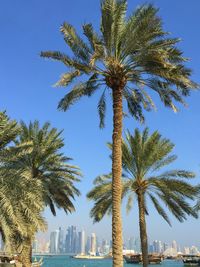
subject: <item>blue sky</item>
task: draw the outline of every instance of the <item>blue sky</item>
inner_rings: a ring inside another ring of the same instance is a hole
[[[66,92],[65,88],[53,88],[52,86],[66,69],[57,62],[46,61],[38,56],[41,50],[59,50],[68,52],[59,30],[60,25],[65,21],[69,22],[75,26],[80,33],[82,23],[91,22],[97,27],[100,20],[99,0],[28,0],[13,1],[9,0],[1,0],[0,21],[1,40],[0,45],[0,110],[6,110],[11,117],[18,120],[22,119],[27,122],[31,120],[38,119],[42,122],[49,121],[54,126],[64,130],[63,134],[66,142],[65,153],[74,158],[74,164],[79,165],[84,175],[82,182],[79,186],[83,196],[76,203],[77,213],[66,217],[63,212],[58,212],[56,219],[47,211],[45,212],[49,225],[49,231],[60,226],[67,227],[70,223],[86,229],[87,232],[96,231],[98,235],[105,237],[111,234],[110,219],[104,219],[101,223],[93,225],[89,215],[91,204],[86,200],[85,195],[92,186],[92,180],[99,174],[108,172],[110,168],[109,152],[105,145],[107,141],[111,141],[112,123],[111,107],[108,107],[106,122],[106,127],[103,131],[98,128],[97,104],[98,96],[88,99],[83,99],[66,113],[58,112],[56,108],[58,101]],[[149,126],[151,131],[158,129],[164,136],[169,138],[176,144],[175,152],[178,156],[176,167],[183,168],[195,171],[199,181],[200,167],[200,143],[199,139],[200,133],[199,121],[200,107],[200,94],[195,91],[187,101],[189,105],[186,109],[182,107],[179,113],[175,114],[161,105],[155,96],[158,111],[146,114],[146,126]],[[193,78],[196,82],[200,82],[200,55],[199,51],[200,41],[200,34],[199,30],[200,20],[199,12],[200,8],[200,1],[196,0],[192,1],[184,0],[180,1],[164,0],[150,1],[160,8],[159,14],[163,18],[165,30],[172,32],[173,36],[182,38],[180,45],[187,57],[191,58],[189,65],[194,71]],[[176,238],[182,244],[195,244],[200,245],[199,220],[190,219],[186,222],[181,224],[172,219],[174,227],[170,227],[152,210],[148,219],[149,235],[151,239],[159,239],[169,241]],[[124,211],[124,235],[138,235],[137,208],[127,216]],[[128,128],[131,131],[140,125],[133,119],[129,118],[124,120],[124,129]],[[129,12],[145,1],[129,0],[128,5]]]

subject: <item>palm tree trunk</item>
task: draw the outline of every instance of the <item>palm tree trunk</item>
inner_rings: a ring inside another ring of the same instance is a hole
[[[138,199],[139,217],[139,221],[140,235],[141,245],[142,255],[143,263],[143,267],[147,267],[148,265],[148,244],[147,235],[146,226],[145,213],[145,209],[144,194],[143,192],[139,192],[138,195]]]
[[[114,267],[123,267],[123,251],[122,230],[121,207],[121,195],[122,187],[121,183],[122,167],[122,122],[123,118],[122,97],[122,92],[123,88],[113,88],[112,93],[113,91],[113,134],[112,139],[113,143],[112,156],[112,242],[113,264]]]
[[[21,262],[23,267],[31,267],[32,263],[32,239],[29,237],[27,237],[24,242],[23,247],[23,248],[20,254]]]

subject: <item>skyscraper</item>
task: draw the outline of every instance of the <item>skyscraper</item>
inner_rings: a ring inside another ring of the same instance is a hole
[[[58,242],[58,252],[59,254],[64,252],[64,231],[60,228],[62,227],[59,227]]]
[[[51,232],[50,237],[50,253],[55,254],[59,253],[58,252],[58,244],[59,234],[59,230],[58,230]]]
[[[102,240],[102,254],[106,255],[109,254],[110,248],[107,240]]]
[[[97,234],[93,233],[91,235],[91,243],[90,254],[92,255],[96,255],[96,235]]]
[[[91,240],[91,239],[88,235],[86,245],[86,254],[90,254]]]
[[[69,228],[68,226],[66,237],[65,247],[65,251],[68,253],[77,253],[78,249],[78,241],[76,229],[76,226],[70,226]]]
[[[83,229],[82,231],[78,233],[78,253],[83,254],[81,255],[85,255],[85,244],[86,246],[85,241],[85,232]]]
[[[169,247],[170,246],[166,243],[163,243],[163,252],[167,250]]]

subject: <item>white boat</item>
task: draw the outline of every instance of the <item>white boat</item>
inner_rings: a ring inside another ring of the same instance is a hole
[[[75,259],[87,259],[92,260],[97,259],[95,260],[104,259],[106,258],[103,256],[99,256],[85,255],[78,254],[74,256],[71,256]]]

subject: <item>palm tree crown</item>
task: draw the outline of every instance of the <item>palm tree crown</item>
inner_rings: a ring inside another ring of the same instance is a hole
[[[27,235],[34,235],[39,230],[43,230],[46,228],[46,224],[41,214],[44,207],[44,202],[42,197],[43,189],[42,185],[39,181],[33,180],[31,181],[27,179],[23,172],[18,169],[14,168],[14,163],[23,155],[27,155],[31,150],[27,150],[28,144],[22,144],[19,146],[13,146],[14,143],[20,132],[20,128],[16,121],[11,121],[8,117],[5,112],[1,112],[0,115],[0,231],[3,237],[7,249],[16,251],[19,245],[23,244],[23,239],[27,237]]]
[[[154,108],[154,104],[149,94],[146,90],[148,88],[156,92],[159,96],[164,105],[169,107],[176,111],[178,110],[173,101],[176,101],[184,104],[183,96],[189,95],[190,89],[198,86],[190,80],[191,70],[184,66],[187,59],[183,57],[182,52],[177,46],[180,39],[170,37],[168,32],[163,30],[162,21],[158,14],[158,9],[151,5],[143,5],[136,9],[129,18],[126,18],[127,4],[127,0],[103,0],[101,3],[101,23],[100,32],[96,33],[91,24],[83,24],[83,32],[87,42],[79,36],[73,26],[65,22],[61,27],[61,32],[66,43],[73,53],[73,58],[67,55],[58,51],[46,51],[41,53],[41,57],[50,58],[62,62],[69,70],[62,75],[56,86],[68,86],[73,83],[72,89],[59,103],[58,108],[65,111],[75,102],[83,96],[92,96],[99,88],[105,88],[100,98],[98,106],[100,118],[100,126],[104,127],[104,118],[106,107],[106,88],[112,88],[113,90],[119,87],[123,88],[123,97],[127,103],[129,113],[137,119],[144,121],[142,106],[147,110]],[[79,79],[82,75],[82,81]]]
[[[79,190],[75,187],[74,183],[78,182],[79,180],[80,173],[78,168],[67,163],[70,159],[63,154],[60,150],[65,146],[61,135],[62,131],[58,132],[56,128],[51,128],[49,123],[45,123],[41,128],[38,121],[33,122],[28,125],[21,121],[21,132],[19,138],[16,142],[17,146],[25,142],[31,142],[32,151],[27,155],[21,156],[20,160],[15,163],[15,168],[18,168],[24,171],[25,175],[30,179],[38,179],[43,185],[45,190],[43,196],[46,205],[49,206],[53,214],[56,215],[56,211],[55,207],[62,208],[66,212],[72,212],[75,210],[73,202],[75,196],[79,196]]]
[[[159,202],[162,202],[175,217],[181,222],[185,220],[187,215],[197,216],[188,200],[193,200],[198,190],[187,182],[186,179],[194,178],[196,176],[193,172],[182,170],[172,170],[160,172],[161,168],[166,168],[169,164],[176,160],[176,156],[170,154],[174,146],[168,139],[162,138],[160,134],[157,131],[150,135],[148,133],[147,127],[141,134],[137,128],[133,136],[128,131],[126,135],[126,140],[123,140],[122,147],[123,174],[122,181],[122,198],[127,198],[127,203],[126,207],[128,212],[132,208],[133,198],[138,196],[142,192],[145,196],[145,208],[146,214],[148,214],[147,199],[151,200],[158,213],[171,225],[170,221],[167,214]],[[96,222],[101,220],[105,214],[111,212],[112,199],[111,190],[111,174],[98,176],[94,182],[95,187],[88,194],[88,198],[95,201],[94,207],[91,211],[91,215]]]

